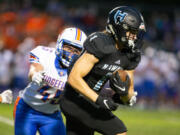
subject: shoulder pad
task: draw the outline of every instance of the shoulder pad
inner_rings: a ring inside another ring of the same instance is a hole
[[[94,55],[95,57],[100,58],[104,57],[106,55],[111,53],[116,50],[115,47],[115,43],[111,36],[105,34],[105,33],[100,32],[96,32],[96,33],[91,34],[87,39],[84,44],[84,47],[87,51],[88,52]]]
[[[56,50],[53,48],[51,48],[43,46],[37,46],[37,47],[30,51],[30,58],[29,59],[30,63],[40,63],[40,59],[43,60],[41,59],[46,59],[48,57],[49,53],[52,53]]]

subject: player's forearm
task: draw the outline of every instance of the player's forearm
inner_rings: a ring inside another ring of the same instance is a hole
[[[37,63],[34,63],[30,65],[30,68],[28,76],[29,80],[32,80],[32,77],[35,73],[43,70],[43,66],[42,65]]]
[[[80,78],[82,77],[79,77],[75,76],[77,77],[71,76],[70,76],[68,80],[68,82],[72,87],[76,89],[76,91],[77,91],[88,98],[89,99],[94,102],[97,100],[98,94],[92,90],[84,80],[85,79]]]
[[[128,97],[129,99],[133,96],[134,92],[134,82],[132,80],[131,83],[128,93]]]
[[[84,53],[76,62],[73,67],[71,71],[69,76],[68,81],[72,87],[73,87],[79,92],[94,102],[97,100],[98,94],[91,89],[88,85],[83,78],[84,77],[91,71],[93,67],[99,60],[93,55],[88,53]]]
[[[127,71],[128,74],[130,78],[130,86],[128,92],[128,97],[129,99],[133,96],[134,92],[134,71],[133,70],[131,71]]]

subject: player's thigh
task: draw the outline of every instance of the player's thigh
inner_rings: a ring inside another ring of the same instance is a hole
[[[127,130],[127,129],[123,122],[117,117],[111,113],[109,112],[106,113],[106,111],[104,111],[104,115],[102,115],[100,116],[99,114],[99,118],[94,117],[96,118],[93,119],[97,122],[94,122],[93,128],[94,126],[95,130],[105,135],[125,135],[125,134]]]
[[[15,123],[15,135],[36,135],[37,127],[37,126],[32,123],[26,119],[27,120],[17,119],[17,121]]]
[[[33,120],[33,118],[32,114],[29,113],[29,110],[32,108],[30,108],[21,100],[20,100],[16,107],[15,118],[15,123],[14,127],[15,135],[35,135],[37,130],[37,127]]]
[[[114,115],[113,114],[113,113],[107,110],[101,109],[95,106],[94,104],[87,101],[82,98],[77,98],[77,99],[72,101],[64,98],[65,99],[61,99],[61,108],[66,117],[66,120],[69,116],[69,120],[73,119],[80,122],[84,125],[90,129],[97,131],[106,135],[115,135],[119,133],[124,133],[127,131],[126,127],[122,121]],[[74,124],[75,127],[78,124]]]
[[[54,124],[53,122],[42,126],[42,127],[39,128],[40,135],[66,135],[66,132],[65,127],[63,123],[59,121],[54,121]]]
[[[78,120],[74,119],[75,118],[69,117],[67,115],[66,120],[66,125],[67,131],[67,135],[94,135],[94,130],[86,126]]]
[[[66,135],[66,129],[61,116],[60,114],[56,114],[54,115],[59,115],[54,117],[50,116],[47,115],[47,116],[44,115],[43,119],[40,120],[42,120],[41,124],[42,123],[39,129],[40,135]]]

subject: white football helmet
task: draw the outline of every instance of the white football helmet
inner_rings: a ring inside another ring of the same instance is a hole
[[[69,66],[73,59],[73,56],[70,58],[69,59],[70,55],[66,57],[66,56],[64,58],[64,55],[69,55],[68,54],[67,52],[64,52],[63,47],[64,43],[68,44],[69,45],[73,46],[82,50],[83,50],[83,44],[87,37],[85,33],[81,30],[78,28],[74,28],[74,27],[72,28],[67,28],[60,34],[59,35],[57,40],[56,49],[56,54],[59,59],[65,67],[69,67]]]

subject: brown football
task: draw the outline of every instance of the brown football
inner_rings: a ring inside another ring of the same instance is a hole
[[[123,82],[126,81],[126,76],[129,74],[125,71],[123,70],[119,70],[114,73],[118,72],[118,73],[120,77]],[[128,95],[126,96],[120,96],[122,101],[125,103],[128,102],[129,98]],[[129,81],[129,88],[130,86],[130,79]]]
[[[123,82],[126,81],[126,76],[128,75],[126,71],[122,70],[119,70],[114,73],[118,72],[118,73],[120,77]]]

